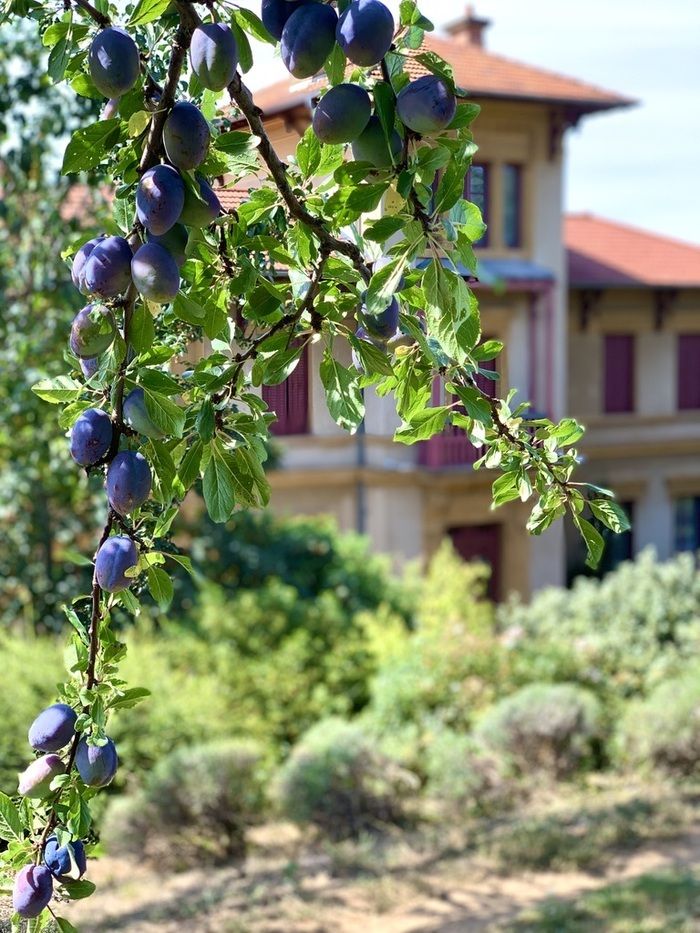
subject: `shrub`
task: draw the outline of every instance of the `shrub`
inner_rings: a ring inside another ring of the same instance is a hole
[[[481,720],[475,735],[486,744],[511,756],[521,772],[545,771],[557,778],[569,776],[582,765],[592,763],[601,734],[601,707],[595,696],[590,692],[571,684],[531,684],[497,703]]]
[[[659,685],[648,698],[629,704],[618,733],[616,745],[621,760],[639,765],[651,765],[679,775],[697,774],[700,767],[700,668],[693,666],[680,677]]]
[[[700,576],[695,570],[694,554],[681,554],[664,563],[658,563],[652,551],[646,551],[633,562],[624,563],[601,581],[579,578],[571,589],[548,589],[538,593],[528,606],[516,601],[499,608],[498,622],[509,650],[512,681],[520,685],[535,679],[578,682],[593,689],[607,699],[616,700],[644,694],[680,669],[686,660],[695,657],[700,649]]]
[[[399,823],[405,818],[403,802],[406,794],[417,786],[416,778],[379,750],[376,743],[358,723],[350,723],[337,718],[330,718],[320,722],[304,735],[278,773],[276,784],[276,792],[283,814],[301,824],[312,824],[333,839],[356,838],[364,831],[376,830],[384,824]]]
[[[111,851],[152,859],[176,869],[203,864],[217,864],[244,857],[246,849],[246,829],[260,819],[264,810],[266,766],[260,747],[250,742],[230,740],[178,749],[158,763],[149,776],[144,790],[113,802],[107,812],[103,836]]]
[[[427,776],[426,795],[460,811],[472,811],[484,814],[493,812],[506,806],[513,801],[514,785],[512,778],[512,765],[507,757],[492,750],[471,736],[458,733],[448,729],[437,730],[428,743],[425,753],[425,764]]]

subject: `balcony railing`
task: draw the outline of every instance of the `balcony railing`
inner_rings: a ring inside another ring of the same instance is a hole
[[[448,427],[444,432],[422,443],[419,453],[419,464],[429,469],[438,469],[471,465],[483,455],[483,449],[475,447],[470,441],[463,429]]]

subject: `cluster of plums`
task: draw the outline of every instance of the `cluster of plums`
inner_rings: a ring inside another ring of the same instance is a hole
[[[22,918],[33,918],[39,915],[51,900],[54,880],[64,883],[77,880],[86,872],[85,850],[82,841],[76,840],[60,845],[57,837],[53,834],[47,840],[42,853],[42,864],[30,864],[21,869],[14,880],[13,907]],[[33,761],[19,777],[19,795],[39,800],[46,798],[51,792],[50,785],[57,776],[65,773],[66,765],[58,753],[74,740],[77,714],[68,704],[57,703],[43,710],[36,718],[29,729],[28,738],[33,750],[45,753]],[[109,738],[102,746],[90,745],[84,737],[78,742],[75,758],[75,765],[84,784],[90,787],[103,787],[110,783],[116,774],[118,763],[117,752],[113,741]]]

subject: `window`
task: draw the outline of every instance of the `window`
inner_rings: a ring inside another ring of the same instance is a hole
[[[489,224],[489,202],[490,198],[489,169],[488,164],[479,164],[473,163],[465,178],[464,197],[479,207],[485,224]],[[489,245],[489,229],[478,242],[479,247],[485,247]]]
[[[625,334],[610,334],[604,336],[604,368],[603,409],[605,413],[622,413],[634,411],[634,387],[635,375],[634,356],[635,344],[633,335]]]
[[[700,334],[679,334],[678,339],[677,366],[677,390],[678,410],[700,409]]]
[[[700,550],[700,497],[689,497],[676,500],[675,507],[675,548],[676,552],[687,551],[695,551]]]
[[[309,433],[309,367],[307,346],[303,351],[296,367],[285,381],[277,385],[263,387],[262,395],[270,410],[276,414],[277,420],[270,425],[271,434],[282,436],[305,434]]]
[[[522,246],[522,166],[515,164],[504,164],[502,177],[503,183],[503,231],[504,247],[515,248]]]

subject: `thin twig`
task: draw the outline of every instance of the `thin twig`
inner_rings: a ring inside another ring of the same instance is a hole
[[[85,11],[101,28],[105,28],[111,26],[111,21],[109,17],[98,10],[87,0],[71,0],[71,2]]]

